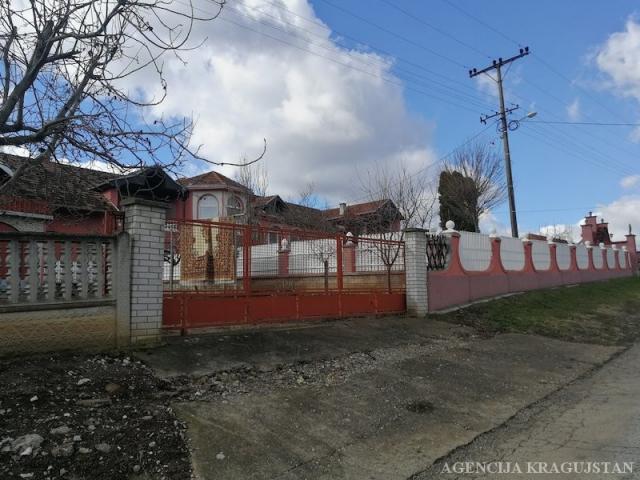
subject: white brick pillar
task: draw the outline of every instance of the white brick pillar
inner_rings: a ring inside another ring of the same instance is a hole
[[[162,323],[163,275],[164,233],[167,205],[166,203],[134,198],[129,198],[121,202],[125,215],[124,229],[129,234],[131,254],[130,259],[131,268],[130,283],[130,326],[131,344],[142,343],[154,343],[159,341]]]
[[[405,247],[406,297],[407,313],[421,317],[425,316],[428,312],[427,277],[426,236],[426,231],[422,229],[406,229],[404,235]]]

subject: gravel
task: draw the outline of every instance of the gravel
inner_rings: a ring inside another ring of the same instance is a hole
[[[177,420],[163,390],[164,386],[153,375],[150,369],[141,363],[124,356],[55,354],[0,359],[0,480],[32,478],[42,480],[64,479],[127,480],[136,478],[178,480],[192,479],[192,475],[183,424]]]

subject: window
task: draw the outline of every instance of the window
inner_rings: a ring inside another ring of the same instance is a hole
[[[197,215],[198,219],[213,219],[219,217],[219,211],[218,200],[212,195],[204,195],[198,200]]]
[[[243,213],[243,205],[241,200],[236,196],[232,196],[229,200],[227,206],[227,216],[239,215]]]

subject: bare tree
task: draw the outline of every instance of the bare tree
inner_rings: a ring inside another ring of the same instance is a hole
[[[146,121],[145,111],[162,103],[166,95],[167,85],[163,72],[163,58],[168,52],[179,57],[181,51],[197,47],[190,37],[196,23],[212,21],[218,16],[226,0],[202,0],[203,9],[196,8],[191,1],[163,0],[41,0],[19,1],[3,0],[0,5],[0,52],[2,64],[0,71],[0,149],[27,148],[35,163],[45,157],[83,163],[89,160],[98,160],[123,168],[153,164],[178,165],[187,158],[199,158],[198,149],[188,146],[194,122],[190,119],[162,118]],[[149,90],[162,92],[151,99],[128,87],[128,77],[151,74],[158,84],[149,83]],[[211,15],[196,12],[210,11]]]
[[[299,191],[295,203],[302,206],[310,208],[320,208],[318,197],[316,195],[316,187],[315,182],[309,180]]]
[[[455,220],[461,229],[464,224],[474,231],[479,231],[479,221],[481,216],[505,201],[507,192],[502,159],[485,143],[474,143],[454,151],[450,161],[445,164],[440,179],[439,191],[440,209],[440,218],[443,228],[445,222],[451,219]]]
[[[235,179],[236,181],[247,188],[256,196],[266,196],[269,184],[269,178],[268,173],[264,165],[252,165],[244,165],[236,171]]]
[[[365,221],[372,222],[369,226],[374,228],[378,232],[375,236],[380,242],[369,242],[365,245],[361,243],[358,248],[371,248],[379,257],[387,270],[387,288],[391,292],[391,273],[402,252],[402,246],[401,242],[404,238],[404,230],[409,227],[424,228],[430,227],[433,217],[433,213],[436,196],[424,174],[412,174],[404,164],[398,164],[391,167],[378,165],[361,177],[361,186],[366,197],[371,201],[391,201],[374,216]]]

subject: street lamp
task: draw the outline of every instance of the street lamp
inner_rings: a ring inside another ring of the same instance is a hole
[[[534,118],[537,114],[536,110],[531,112],[527,113],[526,115],[521,118],[516,120],[512,120],[508,122],[508,128],[510,131],[514,131],[518,129],[519,127],[521,122]],[[500,133],[503,133],[501,127],[499,125],[498,129]]]

